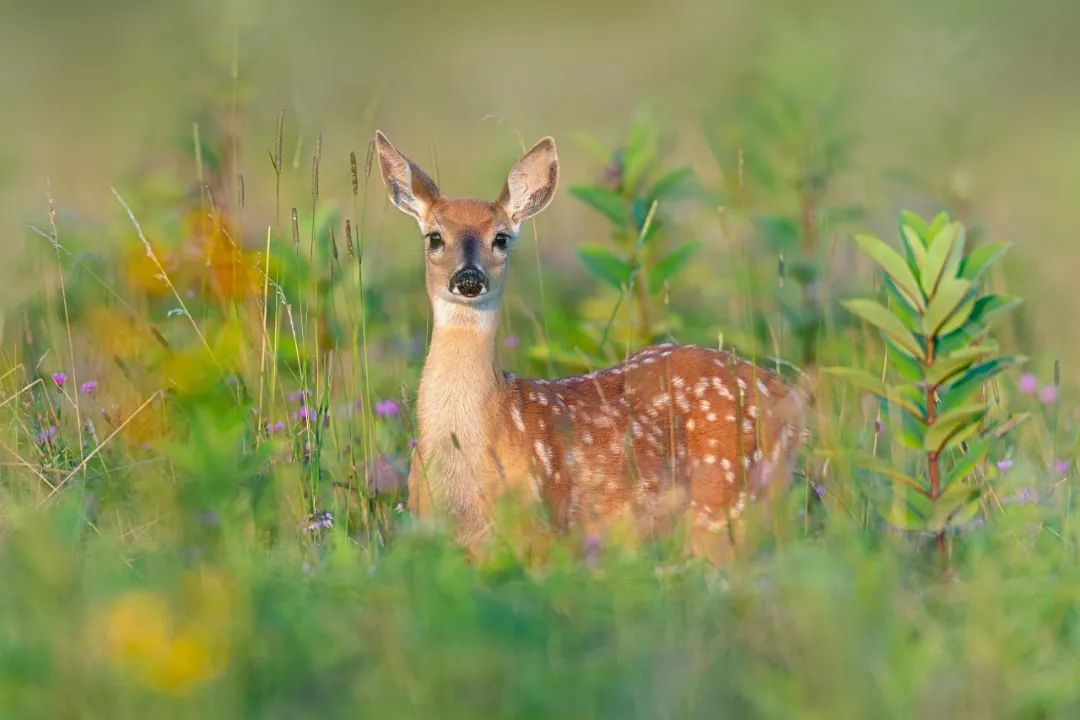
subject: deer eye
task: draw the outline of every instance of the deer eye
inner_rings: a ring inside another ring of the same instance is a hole
[[[494,238],[493,247],[504,252],[507,248],[510,238],[509,234],[503,233],[497,233]]]
[[[434,232],[427,235],[429,250],[431,251],[435,251],[440,249],[445,245],[441,234]]]

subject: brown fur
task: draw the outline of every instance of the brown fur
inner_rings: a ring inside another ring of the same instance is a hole
[[[475,548],[489,533],[496,500],[507,495],[545,504],[556,528],[595,534],[622,522],[644,536],[666,531],[685,520],[693,552],[719,559],[728,554],[738,526],[733,522],[750,503],[788,483],[795,453],[804,435],[803,402],[779,377],[729,354],[694,346],[659,345],[636,352],[623,364],[598,372],[553,381],[520,379],[498,371],[494,351],[499,307],[509,252],[493,247],[498,232],[515,238],[523,220],[541,211],[552,199],[559,174],[555,146],[550,137],[539,142],[512,169],[498,201],[446,199],[424,173],[377,134],[380,167],[394,203],[417,219],[425,238],[437,232],[443,245],[426,251],[426,284],[436,321],[422,376],[418,404],[420,439],[410,474],[410,508],[419,515],[439,515],[452,519],[460,542]],[[463,265],[470,242],[476,254],[468,261],[481,267],[489,278],[488,293],[469,300],[448,290],[449,278]]]

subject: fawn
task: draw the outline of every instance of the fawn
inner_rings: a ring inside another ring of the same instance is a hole
[[[623,364],[584,375],[553,380],[519,378],[499,370],[495,351],[498,320],[508,261],[523,222],[543,210],[552,200],[558,180],[558,161],[553,138],[541,139],[512,167],[497,201],[445,198],[429,176],[377,132],[375,142],[380,169],[393,205],[417,219],[424,239],[426,286],[434,318],[430,346],[423,369],[417,401],[419,437],[408,480],[410,510],[419,517],[436,513],[452,520],[459,542],[474,549],[490,531],[495,501],[509,492],[520,492],[527,501],[545,502],[553,527],[593,534],[624,520],[645,535],[666,531],[684,520],[692,553],[716,558],[728,555],[737,539],[737,518],[752,501],[787,485],[804,431],[802,397],[775,375],[725,352],[694,346],[662,344],[633,353]]]

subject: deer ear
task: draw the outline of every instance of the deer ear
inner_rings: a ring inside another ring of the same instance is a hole
[[[552,137],[545,137],[535,144],[511,169],[498,202],[505,210],[513,223],[518,224],[542,211],[551,201],[554,195],[558,179],[558,161],[555,143]]]
[[[401,210],[419,220],[423,218],[429,208],[439,200],[441,195],[436,183],[421,169],[396,149],[381,131],[376,131],[375,144],[381,173],[392,203]]]

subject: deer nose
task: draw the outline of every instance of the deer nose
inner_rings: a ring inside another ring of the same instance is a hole
[[[474,266],[466,266],[455,273],[450,279],[449,288],[451,293],[473,298],[487,292],[488,278],[480,269]]]

